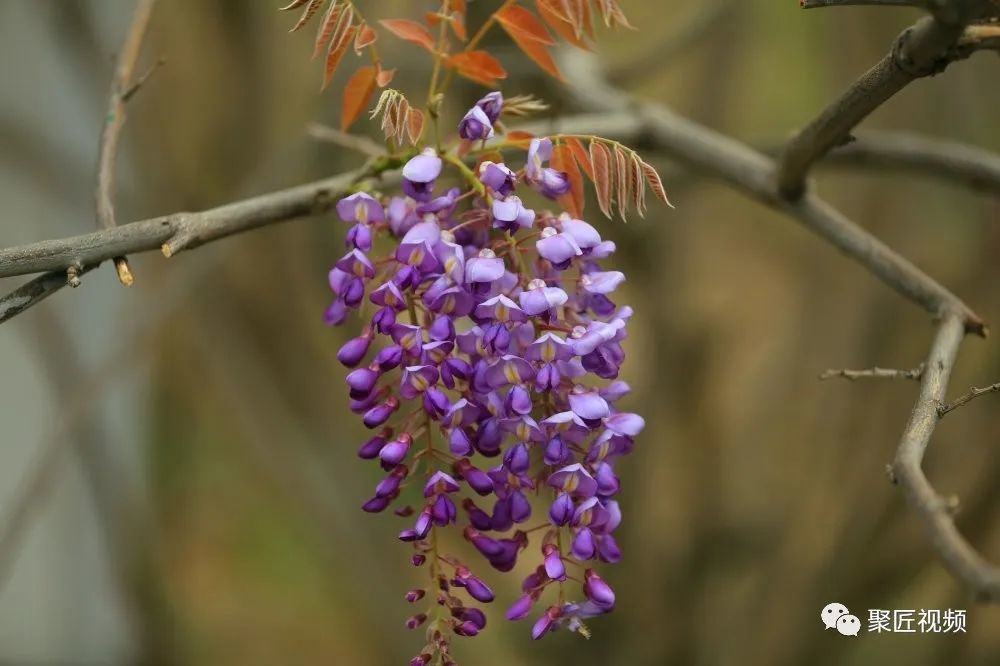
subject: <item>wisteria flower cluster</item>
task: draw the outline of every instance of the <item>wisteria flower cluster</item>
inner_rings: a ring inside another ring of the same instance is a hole
[[[375,461],[386,473],[362,508],[375,514],[390,508],[408,520],[398,539],[411,545],[411,564],[428,569],[427,585],[405,593],[407,602],[427,605],[405,622],[411,628],[426,626],[427,645],[410,663],[420,666],[437,656],[451,664],[450,638],[476,636],[488,621],[479,605],[495,601],[488,571],[510,572],[521,559],[534,566],[521,583],[522,595],[506,610],[508,620],[521,620],[536,612],[531,634],[536,640],[559,627],[587,634],[584,620],[613,610],[616,593],[597,570],[599,563],[614,564],[623,557],[614,535],[621,522],[615,462],[631,451],[645,421],[616,407],[630,387],[618,378],[631,309],[612,300],[626,276],[601,266],[616,250],[591,224],[565,213],[529,207],[519,195],[529,191],[553,200],[568,192],[567,174],[548,165],[554,144],[550,138],[532,138],[523,169],[484,159],[473,171],[459,157],[427,148],[407,161],[402,170],[402,195],[383,197],[360,191],[339,201],[336,214],[348,224],[347,251],[328,275],[335,298],[326,313],[326,322],[339,325],[358,309],[368,324],[338,351],[338,360],[352,370],[346,377],[352,409],[374,433],[358,450],[359,457]],[[504,106],[501,93],[490,93],[472,108],[458,127],[463,139],[479,141],[491,136]],[[454,529],[482,556],[471,560],[444,551],[439,533]],[[453,166],[461,186],[445,187],[445,165]],[[375,245],[384,243],[387,252],[376,257]]]

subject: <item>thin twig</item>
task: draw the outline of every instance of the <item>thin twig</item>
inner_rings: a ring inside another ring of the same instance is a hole
[[[810,9],[843,6],[876,6],[899,7],[911,7],[926,8],[930,3],[926,0],[800,0],[800,7],[804,9]]]
[[[110,229],[116,226],[113,200],[115,175],[119,142],[126,115],[126,102],[142,83],[148,74],[133,85],[132,78],[156,0],[138,0],[129,29],[118,57],[110,88],[108,107],[101,135],[96,189],[95,194],[97,223],[99,228]],[[134,279],[127,258],[123,255],[113,258],[119,280],[125,286],[132,286]]]
[[[819,380],[827,380],[833,378],[842,378],[852,381],[869,378],[892,379],[919,380],[923,374],[924,366],[922,365],[916,368],[908,370],[892,369],[876,367],[862,370],[840,369],[828,369],[819,375]]]
[[[949,378],[965,333],[965,326],[960,316],[951,315],[942,319],[926,362],[919,395],[898,447],[895,459],[890,469],[892,478],[903,488],[907,498],[923,520],[936,550],[951,573],[970,587],[978,599],[985,601],[1000,601],[1000,570],[982,557],[959,532],[954,521],[957,500],[940,496],[929,482],[922,468],[923,457],[940,417],[939,408],[946,392]]]
[[[938,17],[924,17],[901,33],[893,47],[885,57],[855,82],[814,120],[789,141],[780,159],[775,176],[779,193],[786,199],[795,199],[803,194],[810,167],[836,146],[848,141],[851,130],[873,111],[914,80],[940,72],[954,59],[968,55],[954,52],[954,48],[964,31],[965,24],[986,7],[986,0],[979,0],[962,4],[956,21],[945,21]],[[949,14],[959,10],[948,3]]]
[[[982,388],[972,387],[969,392],[950,403],[946,404],[942,404],[938,406],[938,415],[942,417],[954,410],[967,404],[976,398],[991,393],[1000,392],[1000,383],[998,383]]]
[[[0,324],[28,309],[68,285],[66,270],[45,273],[0,298]],[[84,274],[95,268],[96,264],[77,271],[77,276]]]
[[[314,122],[307,125],[306,131],[309,136],[317,140],[326,142],[355,151],[370,157],[376,157],[385,153],[385,147],[364,136],[357,136],[323,124]]]

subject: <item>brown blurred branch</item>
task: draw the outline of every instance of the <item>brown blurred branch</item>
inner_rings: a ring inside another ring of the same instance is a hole
[[[1000,194],[1000,155],[982,148],[953,141],[921,136],[915,133],[887,131],[863,132],[848,145],[835,149],[823,158],[822,165],[858,167],[895,168],[922,173],[935,178],[953,180],[971,187]]]
[[[911,7],[926,8],[931,4],[929,0],[800,0],[800,7],[804,9],[809,9],[842,6],[878,6],[901,7]]]
[[[156,0],[138,0],[130,26],[118,57],[110,89],[108,106],[101,134],[95,198],[97,223],[100,228],[109,229],[116,227],[113,197],[119,141],[126,117],[126,103],[148,76],[148,72],[133,84],[133,75]],[[125,286],[131,286],[134,280],[127,258],[123,256],[117,256],[113,258],[119,280]]]
[[[789,141],[779,161],[775,175],[778,191],[784,199],[795,200],[803,195],[810,167],[834,147],[848,141],[851,130],[873,111],[914,80],[941,72],[952,60],[969,56],[967,51],[956,52],[955,47],[964,33],[966,24],[989,9],[991,5],[987,0],[947,0],[939,4],[934,17],[924,17],[902,32],[887,55],[853,84],[837,99],[823,110],[819,116]]]
[[[370,157],[377,157],[385,153],[385,148],[368,137],[351,134],[318,122],[308,123],[306,130],[307,134],[314,139],[329,143],[355,151]]]
[[[922,365],[916,368],[908,370],[891,369],[876,367],[862,370],[840,369],[829,369],[820,374],[819,380],[827,380],[833,378],[842,378],[852,381],[869,378],[898,379],[919,380],[923,374],[924,366]]]
[[[954,410],[967,404],[976,398],[991,393],[1000,391],[1000,382],[983,388],[972,387],[970,391],[949,404],[941,404],[938,408],[938,414],[942,417]]]

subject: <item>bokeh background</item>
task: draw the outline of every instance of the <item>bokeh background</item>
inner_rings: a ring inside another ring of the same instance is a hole
[[[0,544],[0,662],[14,664],[325,664],[360,666],[406,663],[421,641],[401,628],[409,610],[401,593],[419,581],[395,535],[400,519],[358,510],[378,476],[353,453],[366,434],[345,408],[344,373],[333,356],[347,332],[323,327],[327,270],[339,254],[343,226],[327,217],[282,224],[165,260],[154,253],[131,258],[137,285],[123,290],[107,265],[0,329],[0,517],[9,528],[12,508],[42,462],[44,473],[13,541]],[[593,622],[590,642],[564,632],[532,643],[527,626],[494,619],[489,631],[457,648],[462,664],[510,664],[994,664],[1000,662],[1000,609],[975,604],[938,564],[917,519],[884,474],[917,388],[906,382],[818,382],[826,367],[917,366],[933,332],[926,315],[792,222],[656,155],[647,156],[663,169],[676,210],[654,207],[647,220],[598,224],[619,246],[628,302],[636,308],[624,376],[636,389],[626,404],[649,421],[634,455],[622,464],[625,562],[607,572],[620,598],[616,613]],[[310,62],[311,34],[286,35],[293,19],[263,0],[163,0],[155,11],[143,61],[168,60],[130,104],[119,177],[118,213],[121,221],[204,208],[357,166],[361,157],[306,136],[309,121],[337,122],[341,78],[320,95],[320,65]],[[710,8],[709,0],[624,1],[638,33],[601,34],[601,61],[620,85],[751,143],[775,146],[884,53],[915,11],[859,8],[800,11],[795,0],[729,1],[683,49],[664,37]],[[0,12],[0,246],[86,232],[94,228],[92,195],[98,136],[115,52],[131,16],[131,1],[5,0]],[[1000,207],[995,196],[908,174],[819,170],[818,185],[830,201],[963,296],[987,321],[1000,322]],[[960,528],[988,555],[1000,560],[1000,425],[995,398],[984,397],[942,422],[927,458],[929,476],[942,492],[961,496]],[[876,112],[864,127],[915,130],[1000,150],[998,59],[988,52],[911,86]],[[967,634],[842,637],[822,630],[818,611],[837,600],[864,617],[869,609],[967,608]],[[507,93],[535,92],[561,113],[572,113],[568,92],[546,80],[494,31],[488,40],[508,56]],[[966,344],[952,385],[955,391],[1000,380],[1000,351],[993,339]],[[384,39],[381,49],[401,67],[395,83],[405,91],[424,90],[429,69],[416,48]],[[381,0],[361,5],[374,17],[412,14],[427,3]],[[482,91],[459,85],[447,111],[452,118]],[[503,607],[516,597],[516,583],[493,575]],[[498,3],[471,2],[475,22]]]

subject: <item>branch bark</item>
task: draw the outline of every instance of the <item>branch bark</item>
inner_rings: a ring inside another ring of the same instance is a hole
[[[822,165],[902,169],[941,179],[952,180],[978,190],[988,191],[1000,195],[1000,155],[981,148],[953,141],[926,137],[906,132],[879,131],[862,133],[850,144],[834,150],[823,159]]]
[[[109,229],[116,227],[113,199],[115,189],[114,184],[119,142],[126,116],[126,101],[138,88],[145,76],[135,86],[131,81],[156,0],[138,0],[129,29],[118,57],[109,95],[108,107],[101,134],[95,198],[98,228]],[[113,258],[119,280],[125,286],[132,286],[134,279],[127,258],[122,255]]]
[[[635,103],[596,74],[599,70],[587,57],[574,54],[562,63],[586,109],[627,113],[638,118],[647,139],[676,157],[718,177],[764,203],[792,217],[859,262],[907,298],[925,307],[940,320],[938,332],[922,371],[920,393],[890,469],[894,479],[904,490],[909,501],[923,520],[935,548],[949,571],[984,600],[1000,600],[1000,571],[984,559],[960,534],[952,517],[958,501],[941,498],[928,481],[921,467],[923,456],[940,416],[938,411],[962,340],[968,331],[986,335],[986,325],[959,298],[812,193],[793,199],[786,198],[774,177],[778,167],[772,160],[743,144],[680,117],[660,106]]]
[[[964,323],[959,316],[949,315],[942,320],[928,356],[918,398],[900,441],[891,470],[893,478],[904,491],[909,501],[923,521],[935,548],[948,570],[959,580],[963,581],[982,601],[1000,601],[1000,570],[984,559],[965,539],[958,530],[953,518],[957,505],[957,500],[940,496],[929,482],[922,468],[922,461],[940,416],[938,408],[943,400],[964,334]]]
[[[105,230],[68,238],[44,241],[0,250],[0,278],[47,271],[65,271],[70,267],[90,267],[117,256],[159,249],[168,257],[199,245],[263,226],[304,216],[326,212],[355,184],[367,177],[373,177],[397,165],[393,162],[382,160],[355,171],[195,213],[179,213],[135,222]]]
[[[966,23],[986,10],[986,0],[953,0],[938,9],[936,16],[923,18],[901,33],[890,52],[851,86],[836,100],[824,109],[819,116],[792,138],[781,156],[775,176],[779,193],[785,198],[794,199],[802,196],[809,171],[813,164],[835,147],[848,141],[851,130],[873,111],[914,80],[941,72],[954,59],[968,54],[954,52],[954,48],[964,33]]]
[[[867,231],[850,220],[814,193],[792,200],[782,196],[774,177],[777,167],[773,160],[742,143],[677,115],[662,106],[654,104],[636,104],[626,95],[611,86],[598,75],[599,70],[587,55],[573,52],[562,59],[561,63],[585,109],[610,113],[625,113],[637,119],[639,135],[654,146],[687,163],[726,182],[751,197],[791,217],[863,265],[883,282],[938,317],[951,313],[960,314],[970,331],[983,335],[987,334],[984,321],[958,297]]]

